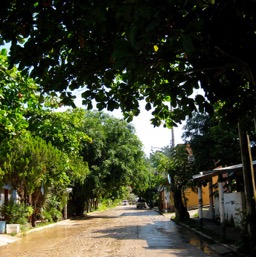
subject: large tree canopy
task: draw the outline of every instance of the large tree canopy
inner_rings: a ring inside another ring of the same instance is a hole
[[[86,122],[84,118],[85,114],[83,110],[77,108],[73,110],[68,110],[65,112],[54,112],[50,110],[30,110],[26,112],[26,117],[29,123],[28,129],[35,135],[39,136],[47,142],[49,142],[58,149],[70,155],[79,155],[84,143],[91,143],[92,139],[86,134],[84,127],[86,126]]]
[[[79,122],[84,125],[84,130],[88,136],[93,139],[91,143],[84,143],[81,148],[80,153],[88,163],[91,172],[82,183],[76,183],[73,192],[73,196],[72,200],[76,207],[76,213],[83,213],[85,205],[88,206],[91,199],[97,199],[97,201],[104,199],[122,199],[125,188],[130,187],[137,192],[148,185],[145,179],[147,172],[146,165],[142,148],[142,144],[136,135],[133,126],[122,120],[119,120],[104,113],[100,112],[81,111],[85,117]]]
[[[169,125],[173,125],[172,121],[180,121],[198,105],[201,110],[210,110],[213,104],[221,99],[226,115],[232,113],[232,118],[245,116],[245,112],[252,117],[255,110],[255,70],[256,40],[255,25],[256,5],[255,1],[231,0],[208,1],[204,0],[183,1],[179,0],[160,1],[138,0],[126,1],[110,0],[106,1],[26,0],[2,0],[0,18],[0,43],[11,42],[11,64],[18,63],[20,69],[38,79],[43,90],[47,92],[62,92],[63,101],[67,104],[70,94],[64,90],[84,87],[84,103],[90,108],[94,98],[99,109],[106,108],[110,110],[121,107],[128,117],[139,114],[138,100],[145,98],[147,102],[146,109],[155,107],[153,123],[158,126],[161,120],[166,120]],[[201,96],[196,96],[195,101],[189,97],[199,85],[203,88],[211,105]],[[171,102],[172,112],[166,102]]]

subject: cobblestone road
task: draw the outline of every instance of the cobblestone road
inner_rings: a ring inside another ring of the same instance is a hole
[[[48,228],[32,233],[13,243],[0,247],[0,257],[7,257],[93,257],[97,256],[102,257],[186,257],[200,257],[209,256],[208,254],[186,242],[181,235],[181,230],[177,228],[176,224],[165,217],[152,210],[138,210],[133,206],[120,206],[111,210],[90,214],[86,220],[69,220],[59,223],[52,227]]]

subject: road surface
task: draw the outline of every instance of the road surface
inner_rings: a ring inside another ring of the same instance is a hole
[[[133,206],[120,206],[114,209],[89,214],[86,219],[78,220],[68,220],[58,223],[54,226],[27,235],[13,243],[0,247],[0,257],[93,257],[97,256],[102,257],[195,257],[213,256],[190,244],[184,238],[182,234],[182,229],[173,222],[153,210],[146,209],[138,210]]]

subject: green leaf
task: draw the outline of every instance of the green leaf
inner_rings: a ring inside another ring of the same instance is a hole
[[[195,50],[195,48],[193,42],[192,37],[193,36],[184,34],[181,36],[181,40],[182,42],[183,48],[186,54],[193,54]]]
[[[152,109],[150,108],[152,108],[150,103],[147,103],[145,107],[145,109],[148,111]]]
[[[1,50],[1,55],[6,56],[7,56],[7,48],[6,50],[5,48]]]

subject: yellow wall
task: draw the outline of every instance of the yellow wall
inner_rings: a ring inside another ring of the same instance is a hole
[[[185,196],[187,200],[187,208],[189,209],[198,208],[199,203],[198,202],[198,194],[196,190],[195,192],[190,189],[187,189],[185,192]],[[202,186],[202,191],[203,205],[209,205],[209,191],[208,182],[206,187]],[[216,176],[214,177],[213,178],[213,184],[217,183],[217,176]]]

